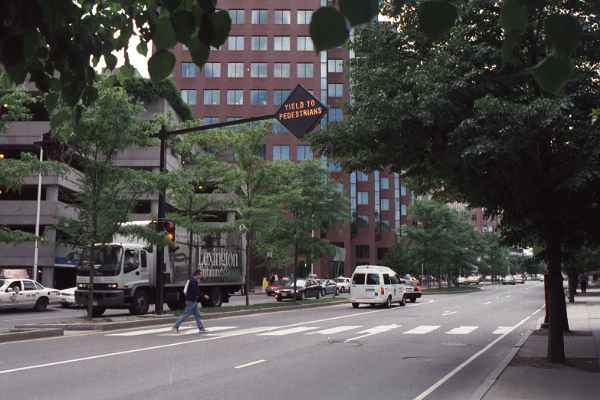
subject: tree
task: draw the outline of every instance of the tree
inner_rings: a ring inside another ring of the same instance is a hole
[[[479,271],[482,275],[491,275],[493,282],[499,276],[505,275],[509,271],[510,265],[510,252],[508,248],[502,245],[500,239],[496,234],[486,233],[487,234],[482,234],[481,241],[483,251],[482,260]]]
[[[149,139],[145,124],[141,120],[142,106],[132,102],[124,89],[113,87],[102,81],[97,85],[98,99],[88,106],[83,106],[80,120],[66,119],[62,125],[55,126],[52,133],[61,142],[67,145],[72,156],[80,163],[83,176],[81,184],[81,192],[77,195],[79,214],[77,218],[62,221],[60,229],[64,231],[69,243],[83,250],[84,265],[88,266],[90,287],[88,303],[88,319],[104,311],[93,305],[93,293],[96,258],[96,245],[110,243],[122,223],[128,221],[128,216],[140,195],[156,190],[156,177],[149,172],[116,167],[112,162],[117,153],[129,147],[145,145]],[[73,113],[72,109],[66,105],[57,110],[68,114]]]
[[[596,77],[600,59],[600,37],[593,13],[598,3],[550,1],[528,3],[527,17],[519,25],[519,40],[507,47],[505,32],[498,26],[507,22],[505,12],[492,2],[480,1],[460,2],[461,14],[446,40],[434,43],[424,42],[412,23],[418,16],[416,10],[405,6],[397,23],[376,29],[368,28],[358,35],[354,44],[357,57],[351,68],[353,99],[346,120],[315,137],[316,144],[341,159],[347,169],[391,167],[411,178],[417,191],[432,190],[502,215],[503,226],[520,226],[524,233],[537,235],[544,243],[551,277],[550,326],[547,357],[554,362],[565,362],[563,333],[566,312],[562,290],[561,263],[564,244],[577,234],[598,239],[597,227],[592,224],[600,212],[596,200],[600,194],[599,126],[591,120],[592,111],[600,106],[600,86]],[[568,85],[557,79],[562,91],[549,90],[553,95],[540,91],[540,75],[557,58],[572,65]],[[583,32],[584,41],[573,40],[570,29],[566,27],[565,43],[554,33],[545,35],[538,25],[555,30],[557,18]],[[522,72],[531,65],[538,65],[536,77]]]
[[[290,249],[294,256],[294,290],[296,290],[296,282],[298,275],[298,260],[300,255],[304,256],[307,267],[314,260],[325,254],[331,254],[336,250],[328,241],[320,236],[320,232],[327,232],[335,225],[348,220],[347,202],[343,195],[338,191],[327,171],[317,161],[307,161],[300,163],[283,162],[273,167],[285,170],[277,175],[286,182],[279,182],[278,187],[272,195],[264,198],[268,205],[278,208],[279,212],[271,215],[269,220],[264,224],[265,240],[275,248]]]

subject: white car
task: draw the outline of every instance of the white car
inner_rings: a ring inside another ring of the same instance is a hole
[[[73,288],[64,289],[59,292],[59,297],[61,306],[66,308],[69,307],[73,307],[77,306],[77,304],[75,300],[75,292],[77,288],[78,287],[71,287]]]
[[[511,285],[515,285],[516,284],[515,279],[513,276],[514,275],[507,275],[503,277],[502,281],[502,285],[511,284]]]
[[[351,284],[351,280],[352,279],[341,276],[335,279],[335,281],[337,286],[340,293],[349,293],[350,291]]]
[[[31,308],[37,311],[44,311],[50,303],[58,303],[58,290],[47,288],[35,281],[28,279],[10,279],[0,278],[0,309],[25,308]]]

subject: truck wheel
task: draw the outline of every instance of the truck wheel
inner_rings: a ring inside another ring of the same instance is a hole
[[[220,307],[222,304],[222,293],[220,289],[221,288],[211,288],[209,292],[210,300],[210,305],[216,307]]]
[[[92,308],[92,317],[98,317],[102,316],[106,309],[105,307],[96,306]]]
[[[316,299],[319,299],[321,296],[321,294],[318,290],[316,294]]]
[[[132,298],[132,302],[129,308],[130,313],[134,315],[138,315],[147,314],[149,307],[149,300],[148,295],[145,290],[137,290]],[[157,304],[156,307],[161,307],[162,305]]]
[[[49,298],[43,297],[39,299],[38,299],[36,303],[35,302],[34,310],[38,312],[41,312],[46,310],[49,302],[48,299]]]
[[[354,309],[358,309],[359,307],[359,303],[352,303],[352,305]]]
[[[416,301],[416,296],[412,296],[411,298],[410,296],[410,301],[411,303],[415,303]]]
[[[402,300],[399,304],[401,305],[399,306],[406,306],[406,302],[403,298]]]

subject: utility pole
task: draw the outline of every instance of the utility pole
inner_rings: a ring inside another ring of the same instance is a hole
[[[39,239],[38,241],[40,226],[41,200],[42,184],[42,174],[40,169],[38,175],[37,196],[36,215],[35,234],[36,238],[34,242],[34,252],[33,275],[33,280],[37,282],[38,274],[39,246]],[[39,160],[41,164],[43,161],[43,147],[40,141],[40,145]]]
[[[163,295],[164,279],[164,248],[161,244],[157,246],[156,257],[155,275],[156,283],[155,309],[156,315],[162,315],[164,299]],[[167,133],[166,129],[163,125],[159,133],[160,145],[160,156],[159,171],[161,175],[166,171],[166,147]],[[160,231],[161,227],[160,223],[165,217],[165,188],[161,187],[159,191],[157,219],[156,229]]]

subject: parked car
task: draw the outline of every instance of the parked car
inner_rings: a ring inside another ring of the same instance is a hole
[[[354,308],[358,308],[360,304],[383,305],[389,308],[394,303],[398,303],[403,306],[405,302],[404,296],[405,292],[405,285],[400,282],[399,278],[393,270],[384,266],[362,265],[355,268],[352,278],[351,291],[351,303]]]
[[[321,295],[321,287],[319,283],[315,280],[311,279],[304,280],[298,279],[296,282],[296,299],[301,300],[312,297],[319,299]],[[275,296],[277,301],[282,301],[285,299],[294,299],[294,280],[289,280],[291,281],[286,282],[285,286],[277,290]]]
[[[57,290],[51,288],[47,288],[35,281],[28,279],[8,279],[0,278],[0,309],[23,308],[31,308],[36,311],[45,311],[48,305],[52,303],[57,303],[59,299]]]
[[[75,300],[75,292],[77,288],[78,287],[74,287],[72,288],[64,289],[59,292],[59,297],[61,306],[65,308],[70,307],[74,307],[78,306]]]
[[[346,278],[346,277],[341,276],[337,278],[336,277],[335,281],[337,285],[339,293],[348,293],[350,292],[351,280],[350,278]]]
[[[406,278],[399,278],[400,284],[404,284],[405,288],[404,299],[409,301],[415,303],[417,298],[421,298],[422,294],[419,284],[409,280],[404,279]]]
[[[519,274],[515,274],[514,277],[515,285],[516,283],[523,284],[525,283],[525,279],[524,279],[523,275]]]
[[[330,294],[336,296],[338,295],[339,291],[336,282],[332,280],[324,279],[320,281],[320,285],[322,290],[321,292],[321,296],[325,296]]]
[[[515,285],[516,284],[515,279],[513,276],[514,275],[507,275],[503,277],[502,281],[502,285],[511,284],[511,285]]]
[[[282,288],[285,286],[286,282],[289,282],[289,279],[284,279],[282,280],[272,282],[274,283],[269,284],[265,290],[265,293],[269,296],[273,296],[275,295],[277,290]]]
[[[470,284],[474,284],[479,285],[481,280],[481,277],[477,275],[471,275],[466,278],[465,283]]]

